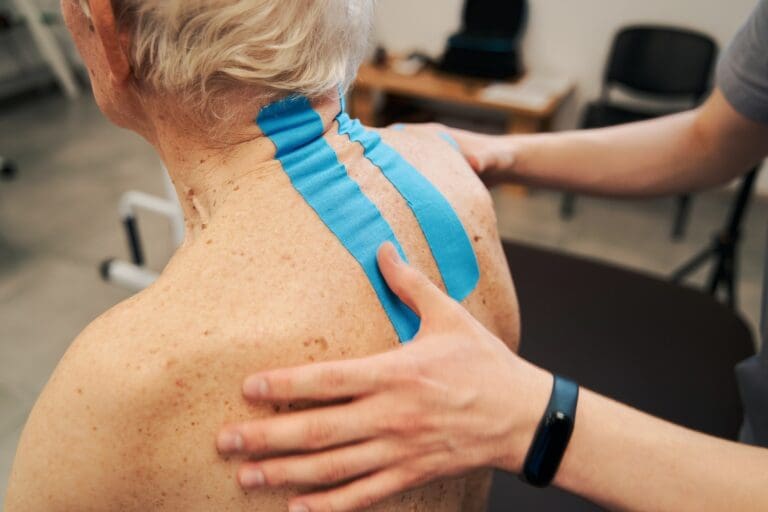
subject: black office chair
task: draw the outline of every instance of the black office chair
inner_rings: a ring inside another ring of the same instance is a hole
[[[705,34],[671,27],[633,26],[622,29],[615,37],[606,68],[601,95],[597,101],[588,104],[583,114],[580,128],[599,128],[648,119],[679,111],[681,103],[692,107],[700,103],[709,90],[712,73],[718,49],[713,39]],[[680,238],[684,233],[690,206],[690,195],[683,195],[678,198],[678,208],[672,233],[674,238]],[[615,89],[639,99],[651,100],[656,104],[674,104],[675,107],[657,107],[650,109],[640,109],[612,99],[611,92]],[[574,212],[575,195],[564,194],[561,206],[561,217],[571,218]]]
[[[548,370],[573,378],[586,387],[659,417],[698,431],[728,439],[737,439],[743,416],[734,369],[735,364],[755,353],[751,330],[739,315],[704,292],[674,284],[666,280],[597,261],[504,240],[504,250],[515,279],[523,328],[521,355]],[[603,508],[555,488],[535,489],[512,475],[497,471],[487,512],[550,512],[599,512]],[[502,394],[516,390],[500,390]]]

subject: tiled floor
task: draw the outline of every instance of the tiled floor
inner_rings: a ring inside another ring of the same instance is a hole
[[[109,125],[88,97],[72,104],[52,95],[8,107],[0,112],[0,154],[13,157],[20,165],[18,180],[0,183],[0,502],[3,496],[18,436],[30,407],[65,348],[92,318],[130,293],[100,281],[97,265],[107,256],[125,256],[125,247],[115,208],[122,192],[132,188],[162,194],[159,162],[142,139]],[[578,202],[576,218],[565,224],[557,216],[558,194],[538,190],[521,199],[498,189],[495,193],[502,235],[609,260],[664,275],[709,240],[711,231],[722,221],[730,194],[716,191],[696,197],[688,236],[680,243],[671,243],[668,236],[673,208],[672,199],[630,202],[585,199]],[[768,216],[768,200],[759,200],[750,211],[741,261],[741,305],[746,316],[754,323],[757,315],[765,221]],[[140,218],[151,263],[160,268],[172,250],[166,222],[149,216]]]

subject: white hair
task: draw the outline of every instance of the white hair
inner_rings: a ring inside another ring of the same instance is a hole
[[[264,99],[271,99],[290,93],[317,97],[339,87],[346,90],[354,76],[366,50],[371,26],[374,0],[112,0],[118,25],[132,34],[132,43],[129,57],[135,77],[141,84],[161,93],[177,94],[194,101],[200,109],[212,109],[228,92],[256,86]],[[79,0],[88,14],[88,0]]]

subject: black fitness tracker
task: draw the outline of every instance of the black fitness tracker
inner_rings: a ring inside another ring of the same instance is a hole
[[[552,392],[545,412],[535,434],[524,463],[521,478],[530,484],[537,487],[546,487],[551,483],[555,476],[569,442],[574,427],[576,408],[578,400],[579,388],[578,384],[568,379],[554,375]]]

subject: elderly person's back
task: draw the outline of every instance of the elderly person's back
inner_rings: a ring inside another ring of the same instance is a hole
[[[91,74],[99,106],[115,122],[140,133],[157,148],[172,175],[188,223],[186,240],[153,286],[102,315],[83,331],[63,358],[31,414],[19,446],[6,503],[6,511],[285,510],[287,499],[306,488],[243,492],[236,482],[238,460],[222,460],[215,451],[216,432],[226,423],[289,411],[298,404],[248,406],[239,398],[242,377],[257,370],[323,360],[357,357],[394,348],[414,334],[415,318],[383,285],[373,257],[380,242],[395,241],[412,263],[448,290],[490,329],[516,345],[518,337],[517,305],[498,237],[490,197],[457,152],[443,139],[402,132],[367,130],[342,112],[338,92],[355,70],[367,36],[371,7],[369,1],[305,0],[63,0],[66,18]],[[427,486],[382,504],[380,510],[482,510],[488,481],[486,473]]]

